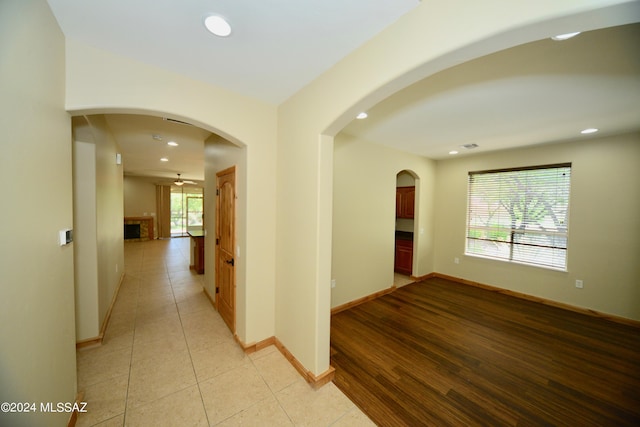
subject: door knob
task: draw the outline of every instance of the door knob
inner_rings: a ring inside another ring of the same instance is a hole
[[[234,259],[232,258],[229,260],[225,260],[225,263],[230,264],[232,266],[234,266]]]

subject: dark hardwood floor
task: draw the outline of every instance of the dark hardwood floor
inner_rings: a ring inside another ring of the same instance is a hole
[[[331,327],[331,363],[336,369],[334,383],[378,425],[385,426],[640,426],[640,329],[470,286],[436,278],[401,288],[392,293],[334,315]]]

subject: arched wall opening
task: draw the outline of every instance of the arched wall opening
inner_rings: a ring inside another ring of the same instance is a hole
[[[211,123],[204,122],[199,119],[166,111],[145,108],[119,107],[111,106],[105,107],[94,106],[87,108],[68,108],[67,111],[72,117],[81,116],[119,114],[142,115],[163,118],[168,118],[180,121],[205,130],[223,138],[237,147],[242,148],[246,146],[244,142],[225,131],[224,129]]]
[[[333,181],[318,179],[319,193],[334,203],[331,219],[320,218],[318,235],[332,235],[332,241],[325,243],[333,249],[320,248],[317,253],[328,253],[328,257],[318,259],[317,267],[320,271],[317,276],[324,279],[316,284],[317,334],[315,355],[306,354],[309,360],[313,359],[319,373],[329,364],[329,335],[330,313],[321,309],[328,305],[334,307],[374,294],[384,287],[384,279],[370,282],[371,286],[351,285],[359,291],[349,296],[338,290],[342,282],[336,275],[343,274],[347,267],[335,268],[339,264],[343,264],[340,247],[348,243],[343,236],[348,227],[342,217],[350,214],[344,207],[343,176],[340,171],[341,164],[347,160],[359,167],[371,159],[375,159],[386,149],[342,132],[343,128],[357,115],[412,84],[460,63],[495,52],[529,42],[579,29],[584,31],[635,22],[639,16],[638,5],[628,1],[612,2],[569,2],[549,6],[543,10],[536,6],[528,10],[515,10],[513,4],[498,1],[466,16],[474,16],[475,25],[471,25],[448,4],[423,3],[404,20],[381,34],[376,41],[367,44],[325,75],[322,81],[314,82],[306,92],[288,102],[288,108],[282,108],[292,118],[299,116],[307,105],[323,105],[321,94],[332,93],[330,104],[320,112],[313,110],[325,125],[314,127],[321,130],[317,152],[332,152],[332,158],[317,157],[315,166],[321,175],[328,174],[333,177]],[[433,271],[434,211],[428,207],[419,213],[424,216],[424,238],[420,238],[424,275]],[[435,170],[435,163],[423,158],[425,171],[421,187],[422,205],[433,205]],[[375,237],[370,234],[378,227],[370,227],[362,234],[361,245],[369,245]],[[368,263],[361,262],[364,277],[379,264],[372,257]],[[330,289],[323,271],[329,271],[337,287]],[[499,16],[489,13],[492,6],[505,12]],[[307,134],[309,142],[317,140],[317,134],[312,131]],[[422,46],[430,40],[439,40],[439,46]],[[386,48],[402,46],[401,53]],[[303,138],[303,132],[299,132],[296,142]],[[449,28],[442,28],[441,22],[446,22]],[[458,35],[449,39],[452,31]],[[406,154],[393,153],[400,158]],[[383,163],[391,162],[388,156]],[[362,284],[365,280],[353,279]],[[374,68],[377,73],[367,73]],[[331,146],[331,151],[321,144]],[[426,52],[422,56],[416,52]]]
[[[415,268],[416,260],[419,256],[418,232],[420,225],[420,180],[417,174],[411,170],[403,169],[396,174],[395,222],[394,233],[395,237],[394,246],[394,287],[402,286],[412,282],[413,272]]]
[[[218,143],[224,150],[210,150],[212,156],[226,155],[229,162],[235,162],[234,153],[244,161],[244,167],[236,168],[238,177],[245,177],[245,190],[238,181],[238,200],[246,203],[243,212],[238,204],[238,233],[244,229],[246,244],[239,249],[238,262],[247,263],[244,270],[246,287],[244,294],[237,293],[238,302],[236,331],[240,342],[249,344],[274,336],[276,256],[276,214],[277,114],[276,107],[191,78],[96,48],[68,37],[65,41],[65,66],[66,72],[65,109],[72,114],[100,113],[114,111],[139,114],[163,115],[186,122],[210,131],[230,142]],[[212,167],[221,167],[220,162],[213,161]],[[205,213],[205,222],[211,217]]]
[[[94,290],[94,284],[83,280],[76,280],[76,304],[78,313],[77,320],[79,330],[94,331],[93,336],[78,335],[81,340],[95,337],[105,316],[105,304],[101,303],[96,307],[86,303],[87,295],[98,294],[108,305],[117,289],[117,284],[124,269],[122,247],[122,226],[124,189],[122,185],[123,173],[122,166],[101,165],[100,157],[115,158],[115,154],[121,152],[104,118],[110,114],[132,114],[132,109],[103,108],[99,109],[84,109],[81,114],[73,111],[74,135],[74,146],[85,140],[96,147],[93,151],[94,159],[82,158],[94,163],[103,169],[115,169],[110,174],[120,174],[120,178],[94,180],[97,184],[93,195],[108,194],[110,199],[100,210],[102,215],[86,215],[81,212],[86,196],[76,190],[81,186],[74,185],[74,205],[80,208],[76,213],[76,235],[81,237],[97,229],[109,238],[103,240],[97,249],[98,266],[88,266],[81,253],[77,254],[75,270],[87,276],[87,270],[96,269],[94,273],[88,272],[88,277],[105,275],[102,271],[111,271],[115,261],[116,276],[107,278]],[[231,166],[236,166],[236,245],[239,253],[245,254],[247,247],[247,175],[246,146],[237,140],[233,142],[219,135],[212,125],[198,124],[212,134],[203,142],[205,211],[204,230],[210,237],[215,235],[216,216],[215,201],[216,188],[215,173]],[[247,256],[239,256],[236,263],[236,332],[239,337],[245,337],[247,333],[246,283]],[[215,251],[215,238],[205,239],[205,264],[204,287],[211,299],[215,300],[216,292],[214,255]],[[163,112],[136,109],[135,115],[167,117]],[[86,181],[88,177],[80,175],[73,178],[76,183]],[[179,117],[181,121],[198,126],[186,117]],[[106,245],[105,240],[114,241],[114,245]],[[94,326],[87,329],[87,324]],[[126,163],[126,155],[122,160]],[[96,157],[96,151],[101,153]],[[102,218],[110,217],[108,221]],[[73,162],[78,163],[79,158]]]
[[[380,145],[361,140],[344,133],[336,135],[333,146],[333,187],[331,277],[335,282],[335,287],[331,288],[331,309],[336,310],[343,306],[378,293],[390,290],[396,285],[396,240],[399,235],[408,238],[411,259],[404,272],[405,277],[420,277],[433,272],[432,254],[434,205],[433,207],[435,165],[434,161]],[[399,187],[413,187],[411,219],[398,214],[397,196]]]

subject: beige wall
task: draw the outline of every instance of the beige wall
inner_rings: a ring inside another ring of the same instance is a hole
[[[403,170],[411,170],[416,176],[416,207],[415,226],[418,232],[414,237],[414,276],[420,276],[433,272],[433,264],[435,173],[435,162],[429,159],[356,139],[348,135],[340,134],[336,138],[334,147],[332,277],[336,280],[336,287],[331,290],[331,307],[337,306],[391,287],[393,282],[395,233],[395,203],[397,174]]]
[[[640,320],[640,243],[638,239],[640,233],[640,133],[613,137],[596,138],[565,143],[472,156],[438,162],[436,181],[436,246],[435,271],[446,274],[609,314]],[[568,273],[504,262],[464,256],[468,171],[557,163],[572,162],[568,251]],[[575,279],[584,280],[584,289],[575,288]],[[454,257],[460,258],[460,264],[454,264]]]
[[[0,215],[0,231],[3,238],[0,246],[0,402],[74,402],[76,394],[73,255],[74,243],[61,247],[58,243],[58,230],[72,228],[72,151],[70,118],[64,109],[65,67],[64,37],[45,1],[4,0],[0,2],[0,125],[3,133],[1,145],[4,154],[0,158],[0,178],[6,183]],[[70,414],[33,413],[0,413],[0,425],[21,426],[65,426]]]
[[[86,117],[94,134],[96,149],[96,204],[98,259],[99,303],[99,319],[102,324],[112,303],[118,285],[124,270],[123,223],[123,174],[122,165],[116,165],[116,153],[120,151],[109,129],[103,115],[92,115]]]
[[[124,270],[123,223],[123,176],[122,165],[117,165],[115,159],[118,147],[102,115],[78,117],[73,119],[75,144],[74,177],[74,206],[76,233],[80,239],[75,257],[76,289],[78,315],[76,317],[77,341],[97,337],[111,305]]]
[[[132,176],[123,176],[124,216],[131,216],[135,217],[144,216],[155,216],[156,204],[156,186],[154,182],[155,178],[151,178]]]
[[[98,261],[96,197],[96,146],[90,142],[85,142],[75,139],[78,132],[74,132],[74,149],[73,153],[74,181],[74,262],[76,325],[76,340],[80,341],[97,337],[100,331],[100,321],[98,308]],[[87,124],[82,117],[83,127]],[[74,118],[73,123],[79,122]]]
[[[156,204],[156,185],[152,182],[144,178],[129,176],[124,176],[123,184],[124,198],[124,216],[130,217],[151,216],[155,216]]]
[[[156,186],[153,181],[145,178],[132,176],[125,176],[123,180],[124,204],[124,217],[154,216],[154,232],[156,238],[158,234],[156,208]]]

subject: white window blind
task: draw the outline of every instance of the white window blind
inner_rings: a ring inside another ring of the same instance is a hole
[[[487,171],[469,172],[468,215],[466,242],[466,254],[566,270],[567,241],[571,164],[562,164]]]

